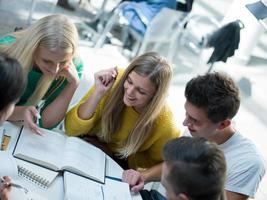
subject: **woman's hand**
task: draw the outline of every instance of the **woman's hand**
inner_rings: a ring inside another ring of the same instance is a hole
[[[101,96],[105,94],[113,85],[118,74],[116,66],[115,68],[111,68],[106,70],[102,70],[94,74],[95,81],[95,91],[101,95]]]
[[[60,70],[56,76],[56,78],[61,77],[65,77],[70,84],[74,84],[78,85],[79,81],[79,78],[78,73],[75,66],[71,60],[70,64],[64,67]]]
[[[23,121],[24,125],[28,128],[34,133],[39,134],[37,135],[42,135],[42,133],[36,123],[35,124],[36,119],[40,118],[40,114],[39,114],[37,109],[33,106],[22,106],[23,108],[21,110]]]

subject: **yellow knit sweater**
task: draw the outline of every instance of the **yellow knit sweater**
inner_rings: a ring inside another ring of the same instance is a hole
[[[129,167],[135,169],[139,167],[144,168],[148,168],[159,163],[163,161],[162,157],[161,152],[164,145],[170,139],[179,137],[180,132],[175,125],[173,119],[172,112],[168,106],[164,106],[158,117],[155,121],[155,124],[152,130],[150,137],[144,141],[144,142],[135,154],[129,156],[128,161]],[[88,99],[94,90],[93,86],[78,104],[67,113],[65,121],[66,133],[70,136],[76,136],[88,134],[89,135],[96,135],[101,129],[101,118],[103,109],[109,97],[111,92],[113,92],[114,86],[116,86],[122,75],[119,71],[119,74],[114,85],[108,94],[104,96],[98,105],[93,116],[87,120],[80,119],[78,115],[78,110],[81,104]],[[115,133],[111,136],[111,141],[108,145],[110,149],[114,152],[119,148],[121,143],[126,140],[132,128],[138,119],[139,115],[132,107],[126,107],[124,112],[122,118],[121,128]]]

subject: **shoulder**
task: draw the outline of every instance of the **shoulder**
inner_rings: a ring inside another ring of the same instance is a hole
[[[171,108],[166,104],[165,104],[159,114],[156,120],[157,125],[158,124],[161,124],[163,122],[174,122],[173,115]]]
[[[225,154],[226,158],[226,162],[228,160],[232,161],[231,160],[235,161],[236,165],[243,163],[247,163],[249,165],[254,164],[258,164],[262,165],[263,163],[262,156],[260,152],[258,150],[255,144],[249,139],[245,137],[238,133],[236,133],[225,143],[227,144],[220,145]],[[236,160],[240,160],[240,162],[236,162]],[[254,161],[251,163],[249,162]]]
[[[178,137],[180,134],[180,132],[175,121],[174,122],[173,114],[171,108],[167,105],[165,105],[162,109],[155,121],[155,123],[154,128],[159,131],[159,134],[162,135],[170,135],[172,138],[173,136]],[[161,133],[163,132],[164,134]]]
[[[1,38],[0,39],[0,44],[3,44],[8,45],[16,41],[16,38],[15,37],[10,35],[7,35]]]
[[[261,154],[257,149],[255,145],[252,141],[245,137],[237,133],[231,138],[227,147],[223,146],[223,150],[225,154],[227,165],[227,187],[232,184],[232,187],[242,186],[244,189],[245,187],[252,188],[256,188],[265,173],[265,166],[263,158]],[[251,194],[248,195],[251,196]]]

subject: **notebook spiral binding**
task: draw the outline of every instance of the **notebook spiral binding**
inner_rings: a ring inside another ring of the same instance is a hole
[[[19,176],[28,180],[34,184],[38,186],[43,189],[47,189],[50,183],[49,181],[43,178],[22,166],[18,165],[18,174]]]

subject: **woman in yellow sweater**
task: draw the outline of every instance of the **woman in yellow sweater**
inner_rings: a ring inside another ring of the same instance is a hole
[[[143,176],[143,181],[155,181],[160,180],[160,173],[162,160],[161,151],[164,145],[168,140],[178,137],[180,133],[174,123],[172,114],[170,109],[165,102],[172,74],[172,70],[166,60],[155,53],[147,53],[136,58],[128,67],[124,72],[115,68],[101,71],[95,74],[95,84],[77,105],[68,112],[66,116],[65,125],[67,134],[73,136],[78,136],[85,135],[96,136],[99,141],[106,143],[108,147],[114,155],[127,161],[128,167],[133,169],[142,168],[147,169],[142,172]]]

